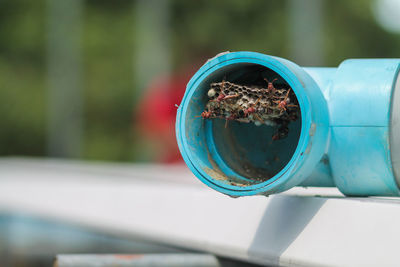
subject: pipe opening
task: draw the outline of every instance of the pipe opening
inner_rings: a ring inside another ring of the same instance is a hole
[[[185,120],[186,136],[190,148],[197,164],[211,178],[230,185],[243,187],[264,182],[278,174],[290,161],[298,145],[301,129],[301,113],[299,107],[297,120],[289,122],[287,136],[278,140],[273,140],[273,136],[278,132],[279,125],[270,126],[265,124],[257,125],[251,122],[228,121],[220,118],[208,119],[199,117],[205,108],[209,99],[209,92],[211,83],[218,83],[224,80],[236,84],[248,87],[267,88],[268,84],[265,80],[274,81],[274,86],[278,89],[291,87],[282,77],[272,70],[262,65],[246,63],[237,63],[225,66],[214,72],[203,80],[197,87],[189,102]],[[293,93],[290,102],[298,105],[297,97]],[[245,88],[239,89],[237,94],[246,94]],[[267,96],[249,96],[264,99]],[[254,92],[246,92],[252,95]]]

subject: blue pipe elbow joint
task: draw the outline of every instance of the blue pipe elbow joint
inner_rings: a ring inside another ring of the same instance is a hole
[[[400,174],[400,82],[399,74],[400,59],[357,59],[345,60],[336,68],[303,68],[288,60],[253,52],[235,52],[220,54],[210,60],[197,71],[188,84],[184,97],[178,109],[176,124],[176,132],[179,148],[186,163],[191,170],[203,183],[220,192],[234,197],[253,195],[268,195],[285,191],[295,186],[337,187],[343,194],[350,196],[399,196]],[[277,79],[292,89],[299,105],[300,114],[299,119],[289,124],[289,133],[286,138],[273,141],[271,137],[276,129],[272,126],[265,125],[257,126],[251,123],[230,122],[227,128],[223,119],[204,119],[198,116],[204,111],[208,99],[207,94],[211,83],[225,80],[239,84],[251,84],[263,78],[270,80]]]

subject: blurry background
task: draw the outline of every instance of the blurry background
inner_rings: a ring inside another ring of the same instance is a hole
[[[366,1],[330,1],[308,0],[270,1],[258,0],[246,1],[236,0],[224,1],[142,0],[135,1],[125,0],[106,1],[94,0],[2,0],[0,7],[0,156],[16,155],[75,158],[80,159],[118,161],[147,161],[176,162],[178,158],[173,130],[174,116],[187,82],[195,71],[209,58],[220,52],[246,50],[284,57],[306,66],[336,66],[345,58],[372,57],[399,57],[400,45],[399,1],[394,0]]]
[[[187,82],[197,69],[209,58],[223,51],[249,50],[286,58],[304,66],[336,66],[346,58],[400,57],[400,1],[392,0],[347,1],[299,0],[274,1],[258,0],[191,1],[181,0],[67,0],[1,0],[0,5],[0,156],[19,156],[52,157],[88,160],[171,163],[180,161],[174,134],[175,104],[179,104]],[[9,231],[3,229],[29,229],[22,233],[38,233],[39,223],[19,216],[4,216],[0,220],[2,225],[1,255],[9,255],[11,249],[15,253],[21,231]],[[90,233],[84,244],[98,243],[99,238],[110,247],[126,249],[125,244]],[[57,228],[58,236],[67,231],[75,231],[75,244],[82,244],[80,230]]]

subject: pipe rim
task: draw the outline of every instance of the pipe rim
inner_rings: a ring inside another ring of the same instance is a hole
[[[304,162],[303,154],[307,153],[307,148],[309,144],[310,132],[312,122],[311,111],[311,105],[304,89],[304,86],[299,79],[288,66],[279,61],[278,58],[254,52],[234,52],[218,56],[210,60],[198,70],[189,82],[177,114],[176,131],[179,149],[186,163],[192,171],[203,183],[220,192],[233,196],[255,195],[265,193],[274,193],[286,190],[279,188],[287,183],[294,174]],[[183,137],[186,134],[185,129],[185,116],[190,99],[202,81],[206,79],[210,74],[219,69],[230,65],[239,63],[248,63],[261,65],[272,70],[282,77],[290,86],[296,95],[300,106],[302,122],[300,136],[295,150],[289,162],[276,174],[268,180],[256,184],[245,186],[237,186],[226,183],[213,178],[203,170],[194,164],[195,159]]]
[[[398,188],[400,188],[400,141],[397,136],[400,136],[400,64],[397,69],[393,88],[391,92],[390,114],[389,121],[390,119],[389,137],[390,155],[390,159],[392,167],[393,175],[395,179]]]

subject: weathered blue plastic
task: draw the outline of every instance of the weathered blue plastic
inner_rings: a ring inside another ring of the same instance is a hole
[[[236,52],[221,54],[210,60],[200,68],[187,85],[187,89],[178,111],[176,125],[177,140],[182,155],[186,163],[195,175],[205,184],[218,191],[231,196],[242,196],[260,194],[267,195],[284,191],[296,186],[335,186],[346,195],[369,196],[373,195],[398,196],[399,192],[391,161],[389,136],[390,132],[391,98],[397,78],[400,60],[394,59],[362,59],[346,60],[337,68],[303,68],[287,60],[253,52]],[[302,118],[291,126],[291,133],[287,139],[270,142],[271,127],[264,125],[260,128],[242,123],[232,123],[228,129],[224,129],[222,120],[205,120],[199,117],[205,106],[207,100],[206,93],[211,82],[234,79],[240,77],[252,77],[251,70],[263,66],[268,79],[279,77],[291,87],[297,97]],[[258,169],[263,170],[271,170],[271,176],[254,179],[245,173]]]

